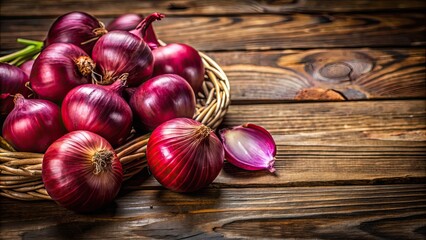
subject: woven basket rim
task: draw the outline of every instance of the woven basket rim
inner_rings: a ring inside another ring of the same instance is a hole
[[[29,201],[38,200],[52,200],[45,189],[41,177],[41,171],[43,155],[42,153],[19,152],[8,149],[4,139],[2,137],[2,146],[0,146],[0,195],[10,198]],[[216,129],[222,121],[227,111],[230,104],[230,86],[228,78],[220,66],[212,59],[204,53],[199,52],[205,68],[205,80],[202,86],[202,90],[197,94],[197,109],[193,118],[211,128]],[[150,133],[140,136],[134,135],[124,144],[116,148],[115,151],[123,166],[124,174],[124,179],[127,180],[141,171],[147,166],[145,155],[146,147]]]

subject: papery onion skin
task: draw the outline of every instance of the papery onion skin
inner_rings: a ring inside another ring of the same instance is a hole
[[[161,124],[171,119],[182,117],[192,118],[196,107],[195,96],[189,84],[180,76],[172,74],[165,74],[153,78],[147,81],[137,88],[131,97],[130,101],[130,105],[134,113],[137,122],[143,125],[142,129],[152,130]]]
[[[28,76],[19,68],[15,66],[5,63],[0,63],[0,113],[1,116],[4,117],[12,110],[14,106],[13,99],[13,94],[19,93],[26,97],[27,97],[32,93],[25,85],[28,81]]]
[[[114,84],[106,86],[91,84],[86,84],[72,89],[66,96],[62,104],[61,112],[64,123],[68,131],[85,130],[98,134],[108,140],[113,146],[117,146],[125,141],[130,133],[132,125],[132,112],[129,106],[124,99],[120,96],[125,84],[124,80],[117,80]]]
[[[47,100],[35,99],[24,99],[23,95],[18,94],[15,97],[15,107],[6,118],[3,126],[2,135],[13,147],[19,151],[30,152],[37,152],[42,153],[48,148],[50,144],[66,133],[66,131],[61,120],[60,108],[55,104]]]
[[[163,74],[176,74],[184,78],[191,86],[194,92],[197,93],[199,92],[202,86],[204,79],[204,75],[205,69],[201,58],[198,52],[193,48],[185,44],[180,44],[172,43],[165,46],[159,47],[153,51],[154,59],[154,71],[152,76],[157,76]]]
[[[115,30],[106,34],[98,40],[94,47],[92,56],[97,66],[97,72],[102,75],[102,79],[97,82],[100,84],[107,85],[112,83],[123,74],[127,73],[128,75],[127,82],[129,86],[137,86],[150,77],[153,70],[153,56],[149,47],[141,38],[126,31]]]
[[[29,79],[31,72],[32,68],[35,61],[36,60],[32,59],[30,60],[29,60],[25,62],[21,65],[19,67],[21,70],[25,72]]]
[[[135,29],[138,25],[143,19],[143,17],[137,14],[129,13],[128,14],[124,14],[119,16],[109,23],[106,27],[108,31],[118,30],[129,31]]]
[[[116,196],[121,186],[123,179],[123,173],[122,166],[113,148],[105,139],[98,135],[88,131],[74,131],[65,135],[53,143],[47,150],[43,157],[42,170],[42,179],[45,187],[50,197],[60,205],[68,209],[78,212],[90,212],[103,207],[112,202]]]
[[[107,32],[102,23],[97,19],[93,16],[84,12],[78,12],[76,11],[65,14],[61,16],[54,22],[50,28],[47,36],[45,40],[45,46],[48,46],[54,43],[70,43],[75,45],[83,49],[86,53],[90,55],[92,51],[94,45],[97,39],[101,36]]]
[[[275,172],[274,163],[275,163],[276,147],[275,141],[269,132],[262,127],[254,124],[247,123],[246,124],[229,129],[223,129],[219,132],[221,137],[225,151],[225,157],[228,162],[240,168],[247,170],[259,170],[266,169],[271,172]]]
[[[91,78],[91,72],[94,67],[94,63],[90,58],[83,50],[72,44],[66,43],[54,43],[43,50],[34,63],[30,78],[31,86],[40,98],[50,100],[54,102],[60,102],[71,89],[79,85],[89,83]]]
[[[154,130],[151,135],[147,145],[147,158],[149,169],[155,178],[165,187],[173,191],[180,192],[193,192],[201,189],[213,182],[220,172],[223,166],[224,152],[223,146],[218,138],[211,129],[200,123],[192,119],[186,118],[177,118],[165,122]]]

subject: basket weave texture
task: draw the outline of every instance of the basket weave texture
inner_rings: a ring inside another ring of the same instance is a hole
[[[0,148],[0,195],[14,199],[31,201],[34,200],[51,200],[51,199],[44,187],[41,177],[43,154],[38,153],[18,152],[14,151],[5,144],[2,144]],[[196,112],[193,118],[211,128],[216,129],[222,121],[227,111],[230,101],[230,87],[229,82],[225,74],[218,64],[206,55],[200,52],[205,68],[205,79],[201,90],[198,94]],[[147,143],[150,135],[137,136],[133,133],[129,138],[125,144],[115,149],[116,152],[122,164],[124,173],[124,179],[127,180],[144,169],[148,165],[145,156]],[[5,139],[1,139],[3,143]]]

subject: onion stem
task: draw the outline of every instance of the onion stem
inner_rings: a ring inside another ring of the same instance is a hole
[[[7,55],[0,57],[0,62],[7,62],[11,64],[12,65],[19,65],[21,64],[32,57],[40,52],[43,46],[43,42],[31,40],[19,38],[18,37],[17,42],[28,46],[22,49]]]

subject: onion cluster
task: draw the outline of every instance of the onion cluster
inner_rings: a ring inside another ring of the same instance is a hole
[[[163,46],[157,38],[151,23],[166,17],[159,13],[150,14],[146,18],[133,14],[124,14],[105,27],[98,19],[84,12],[72,12],[59,17],[52,25],[44,42],[44,47],[35,60],[29,60],[28,56],[16,54],[2,59],[18,58],[15,62],[25,63],[20,68],[7,64],[0,63],[1,96],[1,110],[2,118],[6,117],[2,129],[2,136],[18,151],[45,152],[42,167],[42,178],[47,192],[59,205],[78,212],[89,212],[108,205],[117,196],[123,180],[123,170],[119,159],[113,148],[123,145],[130,137],[132,130],[136,134],[147,131],[153,131],[147,145],[146,154],[149,168],[155,178],[166,188],[179,192],[189,192],[196,191],[212,183],[221,171],[225,155],[229,162],[246,169],[253,170],[266,168],[273,172],[275,144],[267,131],[254,125],[222,131],[222,142],[210,128],[192,119],[196,109],[196,96],[204,81],[204,67],[201,57],[195,49],[187,45],[174,43]],[[41,48],[42,44],[35,41],[24,40],[29,43],[34,43]],[[267,150],[256,151],[259,147]],[[30,46],[27,54],[33,51]]]

